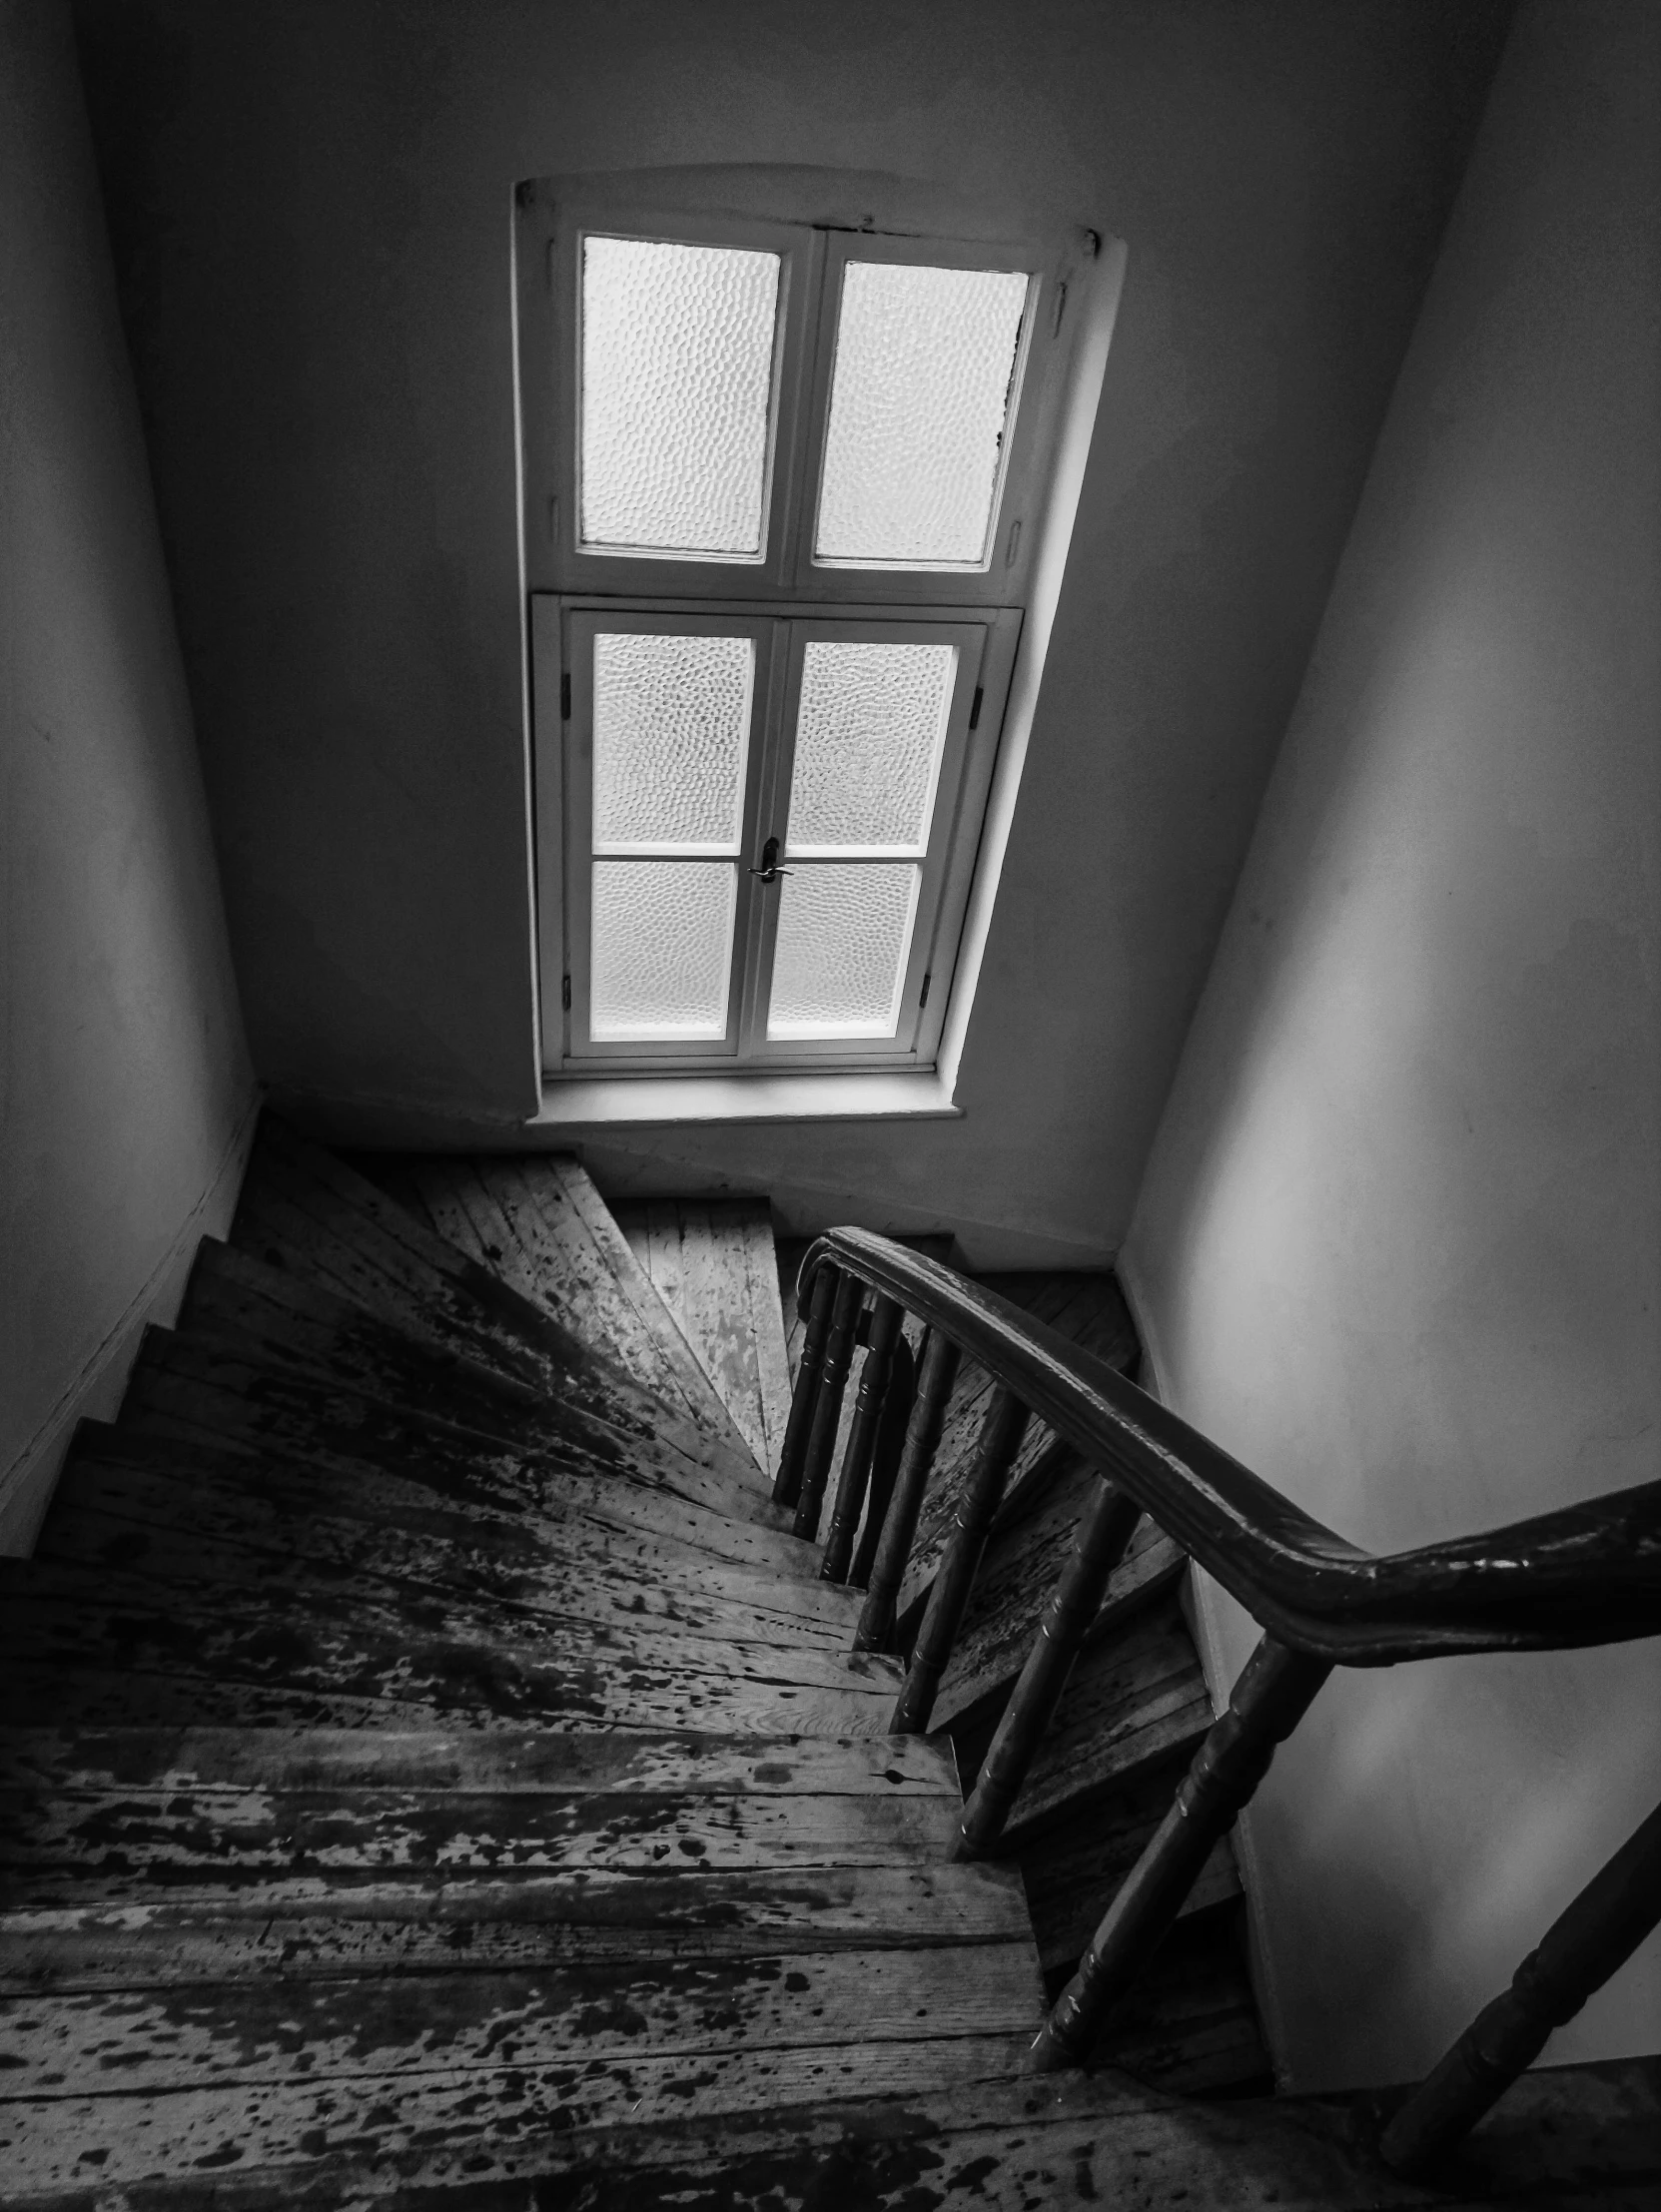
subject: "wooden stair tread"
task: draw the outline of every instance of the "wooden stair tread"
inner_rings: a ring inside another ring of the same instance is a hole
[[[154,1986],[169,1979],[312,1978],[347,1972],[440,1971],[486,1964],[686,1957],[770,1957],[784,1950],[956,1949],[1031,1940],[1019,1877],[1009,1868],[906,1864],[629,1871],[521,1872],[505,1878],[470,1870],[460,1879],[388,1879],[349,1884],[289,1883],[280,1895],[267,1885],[155,1885],[137,1906],[96,1899],[0,1910],[0,1993]]]
[[[160,1579],[302,1588],[452,1591],[464,1600],[635,1628],[652,1618],[691,1634],[730,1635],[734,1620],[746,1620],[765,1641],[795,1638],[837,1652],[851,1647],[858,1600],[822,1585],[789,1583],[711,1560],[689,1547],[655,1539],[640,1557],[584,1542],[568,1527],[559,1547],[536,1548],[505,1521],[496,1524],[509,1541],[481,1545],[478,1524],[453,1518],[442,1532],[415,1530],[399,1522],[354,1520],[323,1500],[307,1511],[275,1510],[270,1500],[229,1482],[195,1483],[104,1466],[71,1466],[60,1479],[34,1558],[97,1564]]]
[[[770,1207],[760,1199],[655,1199],[620,1203],[612,1208],[618,1227],[767,1479],[776,1474],[788,1416],[791,1384]]]
[[[891,1660],[827,1654],[806,1645],[683,1637],[649,1626],[630,1635],[582,1622],[518,1614],[507,1633],[492,1633],[487,1615],[444,1596],[406,1595],[378,1604],[322,1592],[277,1592],[243,1586],[224,1592],[84,1567],[0,1561],[0,1665],[11,1672],[0,1711],[12,1726],[95,1718],[75,1701],[81,1677],[102,1675],[101,1709],[124,1677],[138,1718],[171,1718],[181,1697],[200,1696],[204,1719],[254,1720],[237,1708],[237,1692],[247,1689],[267,1716],[281,1691],[298,1692],[320,1724],[329,1699],[347,1697],[446,1716],[530,1720],[557,1727],[707,1728],[745,1733],[885,1734],[901,1672]],[[179,1694],[169,1702],[156,1686],[172,1682]]]
[[[604,1207],[577,1162],[567,1155],[486,1155],[473,1158],[424,1158],[408,1164],[428,1216],[448,1240],[532,1301],[578,1338],[623,1367],[660,1400],[726,1447],[747,1453],[747,1446],[694,1361],[689,1360],[649,1281],[641,1282],[625,1241],[598,1219]]]
[[[36,1552],[39,1558],[144,1557],[133,1548],[177,1529],[206,1543],[233,1542],[289,1559],[349,1567],[369,1566],[402,1582],[456,1585],[524,1604],[568,1588],[599,1616],[726,1604],[790,1622],[795,1630],[848,1647],[860,1600],[811,1574],[811,1554],[791,1540],[722,1521],[748,1551],[763,1543],[777,1550],[743,1566],[676,1536],[602,1520],[578,1510],[500,1511],[464,1504],[406,1478],[364,1470],[321,1472],[299,1460],[275,1460],[85,1423],[58,1486]]]

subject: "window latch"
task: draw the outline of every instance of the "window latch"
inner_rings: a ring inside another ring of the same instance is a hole
[[[791,875],[794,871],[780,868],[777,864],[779,840],[776,836],[768,839],[763,847],[760,867],[751,867],[747,872],[765,885],[772,885],[779,877]]]

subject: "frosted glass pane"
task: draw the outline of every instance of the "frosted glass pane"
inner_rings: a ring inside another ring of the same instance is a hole
[[[757,557],[761,556],[773,338],[781,261],[776,254],[589,236],[583,247],[581,398],[581,534],[584,545]]]
[[[913,865],[812,865],[783,880],[767,1031],[770,1040],[834,1038],[890,1038],[895,1035],[921,871]]]
[[[718,1040],[725,1036],[737,871],[729,864],[600,860],[593,863],[589,1034],[597,1041]]]
[[[594,640],[593,764],[593,851],[666,850],[735,854],[739,847],[754,657],[753,641],[745,637],[599,633]]]
[[[805,647],[788,823],[789,856],[851,849],[924,855],[956,674],[957,648],[951,645],[810,640]]]
[[[816,558],[826,562],[980,565],[984,559],[1028,279],[1025,274],[849,262],[845,271],[815,545]]]

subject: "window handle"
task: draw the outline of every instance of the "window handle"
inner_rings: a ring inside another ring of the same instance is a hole
[[[766,841],[762,851],[760,867],[752,867],[747,871],[765,885],[771,885],[781,876],[792,875],[794,871],[780,868],[777,864],[779,840],[775,835]]]

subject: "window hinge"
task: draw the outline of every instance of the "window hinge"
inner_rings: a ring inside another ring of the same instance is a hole
[[[569,1011],[572,1003],[571,980],[570,975],[565,973],[562,977],[561,992],[561,1005],[563,1010]]]
[[[1005,563],[1007,568],[1014,565],[1019,547],[1022,527],[1021,519],[1017,518],[1012,524],[1009,533],[1006,548]]]
[[[1067,304],[1068,290],[1067,283],[1063,282],[1058,285],[1052,324],[1052,338],[1059,334]]]
[[[984,698],[984,687],[977,686],[974,693],[968,727],[972,731],[978,727]]]
[[[923,979],[918,1003],[920,1012],[927,1004],[932,978],[932,972],[927,972]]]
[[[568,671],[562,671],[560,679],[560,717],[562,721],[569,721],[571,713],[571,679]]]

